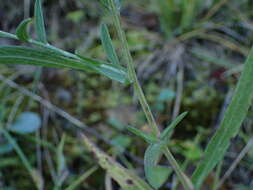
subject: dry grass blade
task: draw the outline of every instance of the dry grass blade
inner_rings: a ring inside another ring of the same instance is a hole
[[[123,167],[115,161],[105,153],[98,148],[84,135],[82,135],[84,142],[88,149],[88,150],[92,152],[98,161],[99,165],[104,169],[107,170],[108,174],[125,190],[152,190],[152,188],[143,180],[133,173],[127,169]]]

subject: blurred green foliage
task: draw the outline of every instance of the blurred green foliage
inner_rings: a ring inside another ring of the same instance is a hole
[[[190,111],[187,117],[174,132],[170,146],[178,159],[183,162],[188,159],[189,164],[186,170],[189,174],[202,155],[204,147],[218,121],[224,107],[228,89],[233,88],[241,69],[230,70],[238,66],[244,58],[243,52],[248,49],[253,40],[252,29],[252,13],[253,3],[249,0],[243,1],[231,0],[218,9],[213,16],[204,21],[206,15],[221,0],[207,1],[196,0],[164,1],[135,0],[137,1],[123,1],[122,13],[124,26],[132,53],[136,61],[136,68],[143,67],[151,54],[155,57],[145,66],[148,71],[153,66],[161,64],[161,66],[149,75],[142,83],[158,122],[161,128],[165,128],[172,118],[175,101],[178,96],[176,79],[178,72],[178,67],[169,80],[164,80],[169,72],[169,65],[175,65],[173,61],[164,60],[160,62],[161,57],[170,57],[175,54],[168,52],[157,55],[157,51],[163,51],[164,46],[168,45],[162,33],[168,38],[172,40],[199,29],[200,32],[179,42],[187,50],[183,53],[184,71],[183,88],[180,111]],[[121,87],[105,78],[93,73],[82,73],[74,71],[43,69],[43,75],[40,84],[39,94],[81,120],[99,133],[106,137],[114,146],[112,150],[96,136],[92,136],[99,146],[106,150],[130,168],[128,153],[135,155],[138,159],[142,158],[145,144],[124,130],[127,124],[132,123],[142,129],[148,131],[143,113],[137,111],[139,107],[131,90],[126,87]],[[46,182],[45,189],[52,189],[56,178],[57,158],[56,150],[60,143],[63,132],[67,130],[63,151],[68,176],[62,187],[66,187],[74,181],[96,163],[87,153],[85,149],[76,136],[76,132],[68,122],[55,114],[48,111],[34,101],[31,107],[31,111],[39,113],[45,123],[41,131],[42,135],[39,139],[33,134],[23,136],[11,133],[22,149],[31,164],[41,171]],[[56,46],[73,52],[76,46],[79,53],[106,60],[99,37],[98,25],[101,21],[104,9],[100,7],[98,1],[83,0],[73,1],[50,1],[44,0],[46,24],[50,29],[48,33],[48,40]],[[33,189],[29,175],[20,162],[12,147],[1,135],[0,140],[0,189]],[[30,98],[26,97],[19,104],[17,100],[21,94],[0,82],[0,105],[1,125],[5,126],[9,123],[14,123],[18,115],[28,111],[26,105]],[[25,12],[32,12],[32,0],[30,7],[24,7],[23,1],[18,0],[4,1],[0,4],[0,30],[14,32]],[[249,176],[252,172],[250,167],[253,162],[252,151],[238,166],[238,171],[231,175],[226,184],[231,189],[251,189]],[[9,77],[13,77],[18,84],[31,90],[34,69],[29,75],[27,68],[17,67],[9,67],[0,65],[0,74]],[[235,157],[246,143],[241,138],[248,139],[252,134],[251,119],[252,109],[243,128],[246,137],[239,137],[235,139],[228,155],[224,161],[224,170],[230,166]],[[101,170],[97,170],[93,177],[86,180],[76,189],[104,189],[104,179],[105,173]],[[159,17],[157,27],[153,30],[144,25],[151,20],[147,14],[153,18]],[[121,57],[121,48],[118,41],[113,39],[117,53]],[[115,39],[116,33],[109,24],[110,35]],[[0,44],[12,44],[17,42],[1,40]],[[196,143],[193,137],[197,134],[201,134],[200,140]],[[13,118],[9,116],[13,111],[14,105],[18,105]],[[172,180],[172,176],[162,189],[167,189]],[[139,170],[142,166],[137,161],[133,166]],[[66,97],[60,89],[69,94],[67,100],[61,97]],[[43,157],[36,155],[41,148]],[[198,125],[206,132],[199,133]],[[105,19],[110,25],[110,19]],[[214,37],[220,37],[216,42]],[[142,72],[138,75],[142,79]],[[239,185],[235,179],[240,180]],[[233,73],[226,75],[228,71]]]

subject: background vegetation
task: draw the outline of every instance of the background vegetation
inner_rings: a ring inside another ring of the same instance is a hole
[[[29,176],[30,174],[39,188],[50,189],[119,189],[106,172],[98,167],[96,162],[86,149],[79,131],[75,127],[83,128],[83,132],[92,138],[97,145],[115,158],[120,163],[143,177],[143,155],[147,145],[143,141],[129,133],[125,128],[130,124],[143,130],[149,132],[144,115],[131,88],[119,84],[97,74],[64,69],[41,68],[29,66],[10,66],[0,65],[0,125],[13,130],[10,137],[3,132],[0,138],[0,189],[36,189]],[[203,155],[204,148],[219,125],[231,97],[232,92],[243,68],[242,64],[249,53],[253,37],[253,11],[253,3],[249,0],[211,0],[207,1],[195,0],[168,1],[131,0],[122,2],[121,13],[131,52],[134,58],[138,75],[158,124],[162,130],[182,112],[188,111],[188,114],[175,130],[168,146],[185,169],[186,173],[190,175]],[[71,52],[77,50],[79,54],[107,60],[100,40],[100,22],[105,22],[112,26],[111,18],[105,14],[105,8],[97,1],[85,0],[67,1],[45,0],[43,4],[49,42],[55,46]],[[253,160],[252,143],[252,110],[250,110],[239,135],[234,139],[224,159],[217,169],[209,175],[202,189],[243,189],[253,189],[253,177],[252,166]],[[19,23],[24,19],[33,15],[33,0],[11,0],[0,3],[0,30],[14,33]],[[161,189],[183,189],[178,184],[175,174],[171,172],[170,177]],[[20,42],[0,38],[0,45],[7,44],[13,45]],[[118,54],[122,57],[119,41],[114,40]],[[115,30],[109,26],[113,39],[117,39]],[[17,125],[24,126],[21,134],[15,129]],[[233,173],[231,165],[236,167]],[[30,32],[35,35],[33,27]]]

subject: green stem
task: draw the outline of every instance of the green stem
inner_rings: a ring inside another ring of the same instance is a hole
[[[165,148],[164,151],[164,153],[166,157],[170,163],[172,167],[176,173],[178,177],[185,189],[186,190],[194,190],[193,184],[192,183],[188,177],[184,174],[177,162],[168,148]]]
[[[115,27],[120,40],[123,47],[123,54],[126,60],[130,80],[134,82],[133,83],[134,89],[137,95],[148,122],[152,130],[152,134],[158,138],[159,138],[160,132],[160,131],[156,123],[150,108],[148,104],[142,89],[139,82],[135,71],[134,64],[130,51],[124,30],[122,28],[120,20],[120,15],[114,3],[114,0],[109,0],[110,5]],[[181,182],[186,190],[193,190],[193,186],[191,182],[187,176],[183,173],[180,167],[177,162],[173,156],[170,152],[168,148],[166,148],[164,152],[169,162],[172,166]]]
[[[130,49],[129,49],[125,33],[122,29],[119,12],[118,11],[114,3],[114,0],[110,0],[110,6],[112,10],[112,13],[116,30],[122,45],[123,45],[123,54],[127,64],[129,76],[130,79],[133,83],[134,88],[139,100],[143,110],[147,119],[148,123],[152,130],[152,134],[155,136],[159,136],[160,132],[158,127],[156,123],[150,108],[148,104],[142,89],[139,82],[135,71],[134,64],[132,57],[130,53]]]
[[[86,172],[78,178],[65,189],[66,190],[73,190],[77,189],[77,187],[95,172],[98,168],[99,167],[95,166],[93,167]]]

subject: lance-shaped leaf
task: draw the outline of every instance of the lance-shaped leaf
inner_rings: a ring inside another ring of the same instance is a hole
[[[167,142],[168,142],[169,139],[174,129],[178,124],[179,123],[182,121],[187,114],[187,112],[185,112],[181,114],[163,131],[160,138],[162,138],[160,139],[166,143]]]
[[[204,158],[200,164],[196,169],[194,173],[192,178],[197,190],[199,189],[202,183],[205,178],[223,157],[225,153],[229,146],[231,138],[235,137],[238,133],[241,125],[246,116],[253,97],[253,87],[252,83],[253,77],[253,47],[248,57],[244,66],[244,69],[237,85],[231,102],[228,107],[225,113],[222,121],[220,126],[211,140],[208,145],[204,155]]]
[[[46,67],[63,68],[68,68],[81,70],[90,72],[94,72],[102,74],[114,80],[124,83],[128,81],[127,75],[125,71],[114,67],[110,64],[100,61],[88,58],[78,59],[71,58],[63,56],[59,53],[54,52],[47,49],[37,49],[21,46],[0,46],[0,64],[24,64],[42,66]]]
[[[82,135],[85,144],[90,152],[92,152],[98,161],[99,165],[108,172],[109,175],[120,185],[122,189],[127,190],[152,190],[152,189],[146,182],[129,170],[123,167],[115,161],[109,156],[98,148],[84,135]]]
[[[149,143],[153,143],[157,142],[157,139],[154,137],[136,128],[129,126],[126,128],[131,132],[139,137],[140,137],[145,140],[145,141]]]
[[[99,73],[104,75],[110,78],[110,79],[118,81],[122,83],[128,84],[131,82],[128,78],[128,76],[125,70],[125,69],[118,65],[115,65],[111,64],[101,61],[95,60],[97,59],[92,59],[87,57],[79,56],[78,54],[78,57],[82,60],[86,62],[93,63],[91,64],[95,65],[95,70]]]
[[[17,39],[16,35],[6,32],[0,30],[0,38],[8,38]]]
[[[32,19],[30,18],[23,20],[17,28],[16,30],[16,34],[19,40],[23,41],[24,42],[28,42],[29,38],[28,31],[27,31],[28,29],[27,28],[30,23],[31,23]]]
[[[60,187],[61,187],[63,183],[66,179],[67,176],[64,173],[64,172],[66,169],[66,160],[64,154],[64,146],[66,137],[64,133],[61,138],[61,140],[58,146],[56,151],[57,163],[57,175],[59,180],[57,180],[57,186]]]
[[[36,0],[35,3],[34,9],[35,15],[35,27],[37,35],[38,40],[44,43],[47,43],[47,41],[45,27],[43,13],[42,8],[42,4],[41,0]]]
[[[100,31],[101,39],[104,51],[105,51],[108,58],[113,64],[118,65],[119,65],[119,60],[114,47],[112,41],[107,27],[106,24],[102,24],[101,27]]]
[[[148,148],[146,150],[144,158],[144,168],[146,177],[151,186],[155,188],[155,189],[159,189],[165,182],[167,179],[169,175],[172,170],[168,168],[161,166],[157,165],[158,162],[161,157],[164,148],[164,144],[160,142],[149,145]]]

